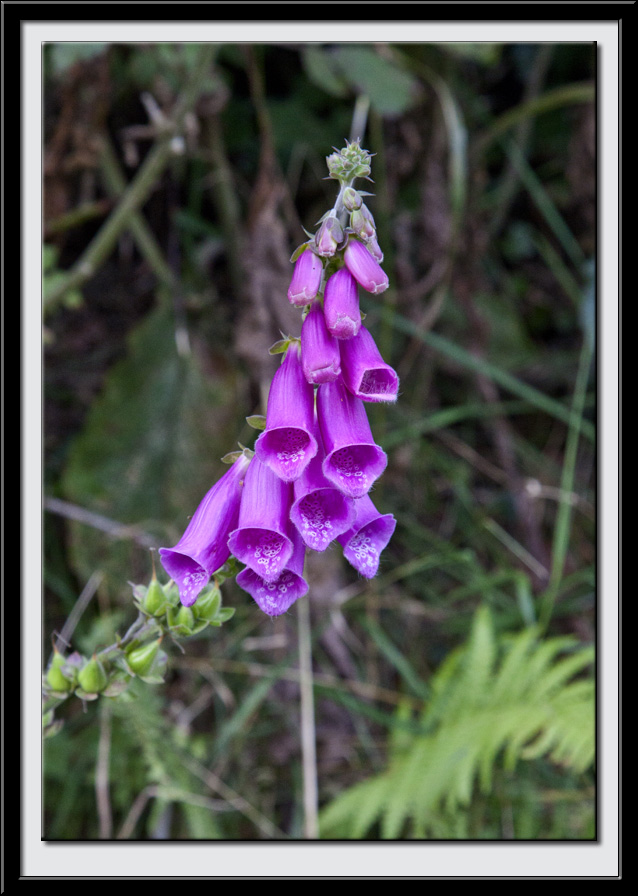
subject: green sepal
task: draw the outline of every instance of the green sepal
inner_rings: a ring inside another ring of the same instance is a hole
[[[257,414],[246,417],[246,421],[253,429],[261,431],[265,430],[266,426],[266,417],[263,415],[259,415]]]
[[[211,620],[210,623],[212,625],[218,627],[232,618],[235,613],[235,608],[227,607],[221,607],[216,615],[215,619]]]
[[[174,635],[186,637],[199,633],[209,625],[207,621],[197,620],[192,608],[181,605],[179,608],[171,608],[167,614],[167,620],[171,631]]]
[[[309,250],[310,242],[306,242],[298,246],[295,250],[291,256],[290,262],[294,264],[303,253],[305,251]],[[313,235],[305,231],[312,241]]]
[[[269,349],[269,354],[273,355],[285,353],[290,345],[291,341],[290,336],[274,343]]]
[[[131,680],[130,674],[118,674],[112,679],[102,693],[102,696],[113,698],[118,697],[126,690]]]

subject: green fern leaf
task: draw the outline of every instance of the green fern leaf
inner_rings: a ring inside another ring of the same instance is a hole
[[[593,659],[593,649],[579,646],[573,638],[563,637],[541,640],[535,628],[513,635],[497,636],[488,607],[477,610],[468,642],[445,660],[429,684],[430,696],[420,714],[421,731],[413,734],[403,728],[401,737],[391,739],[388,769],[341,794],[323,810],[320,820],[323,837],[338,831],[340,836],[362,838],[377,824],[383,839],[397,839],[436,830],[443,812],[456,819],[471,804],[477,783],[482,792],[489,793],[499,757],[505,769],[513,770],[518,762],[544,758],[580,774],[592,765],[594,754],[594,684],[588,671]],[[405,721],[406,708],[402,707],[397,714]]]

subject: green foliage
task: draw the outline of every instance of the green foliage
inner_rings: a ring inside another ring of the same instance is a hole
[[[325,807],[321,817],[322,837],[365,838],[378,824],[381,838],[390,839],[434,836],[444,820],[468,814],[477,786],[482,794],[489,794],[493,787],[495,766],[500,765],[511,774],[519,762],[529,762],[543,757],[576,775],[585,773],[593,764],[595,739],[593,679],[587,673],[593,661],[593,650],[565,637],[541,639],[533,627],[515,635],[496,635],[491,611],[484,607],[476,613],[468,643],[453,652],[442,664],[430,682],[431,695],[417,717],[422,732],[415,735],[398,726],[390,750],[387,770],[350,788]],[[405,711],[400,711],[396,721],[405,721]]]

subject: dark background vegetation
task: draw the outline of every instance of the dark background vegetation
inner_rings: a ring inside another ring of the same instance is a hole
[[[562,636],[572,652],[595,641],[595,368],[593,353],[595,254],[595,48],[591,45],[223,45],[204,53],[199,45],[50,44],[45,47],[44,163],[45,553],[43,655],[84,594],[71,646],[86,653],[112,642],[134,617],[130,583],[149,582],[153,547],[174,544],[202,496],[224,471],[219,458],[255,437],[244,418],[260,412],[277,362],[266,350],[283,332],[298,336],[301,318],[286,302],[291,253],[335,200],[324,157],[350,137],[354,108],[368,110],[363,145],[374,154],[370,200],[391,286],[381,297],[361,295],[366,324],[402,380],[399,402],[370,412],[373,433],[390,457],[375,502],[399,522],[376,579],[365,583],[334,549],[309,563],[316,712],[317,776],[322,810],[356,785],[379,779],[418,744],[416,721],[440,688],[442,663],[471,640],[481,619],[497,643],[538,624],[545,645]],[[134,684],[126,700],[67,701],[56,714],[65,724],[45,748],[45,838],[82,840],[102,837],[224,839],[303,837],[296,609],[271,621],[229,580],[223,602],[237,611],[223,627],[170,648],[171,664],[164,686]],[[503,762],[502,743],[484,761],[491,774],[471,774],[465,791],[449,769],[451,799],[422,792],[425,809],[367,801],[370,824],[354,809],[325,820],[324,836],[496,839],[588,839],[595,835],[593,763],[543,749]],[[146,186],[136,176],[155,153],[158,161]],[[107,743],[107,774],[97,772]]]

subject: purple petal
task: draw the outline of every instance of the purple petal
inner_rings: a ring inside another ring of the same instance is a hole
[[[357,397],[365,401],[376,402],[386,401],[391,402],[396,401],[398,395],[399,379],[394,369],[384,362],[369,331],[363,325],[358,334],[350,340],[341,343],[342,378],[349,391]]]
[[[322,257],[330,257],[334,255],[338,246],[342,241],[344,236],[343,229],[338,219],[333,216],[328,216],[322,223],[314,238],[315,252]]]
[[[320,258],[310,249],[306,249],[299,257],[296,262],[290,286],[288,290],[288,299],[294,306],[303,307],[313,300],[318,293],[321,283],[323,268],[323,264]]]
[[[348,391],[342,381],[320,385],[317,394],[317,409],[320,428],[326,452],[323,468],[324,475],[342,492],[352,498],[360,498],[368,492],[374,482],[383,472],[387,464],[387,457],[384,451],[374,443],[363,402]]]
[[[323,311],[319,303],[315,303],[304,320],[301,330],[301,351],[302,365],[306,379],[310,384],[319,384],[337,379],[341,371],[339,344],[336,338],[329,333],[326,325]]]
[[[367,291],[375,294],[383,291],[388,288],[389,282],[388,277],[378,262],[364,244],[352,237],[348,242],[344,254],[345,266],[358,283]]]
[[[162,565],[170,577],[178,584],[181,603],[188,607],[193,604],[213,573],[221,567],[229,558],[228,540],[229,534],[237,525],[244,478],[250,462],[243,453],[205,496],[195,512],[178,544],[172,548],[159,548]]]
[[[298,478],[317,451],[317,443],[313,434],[314,402],[314,389],[306,380],[300,359],[298,343],[291,343],[281,366],[273,377],[268,400],[266,429],[255,442],[255,452],[258,458],[286,482],[291,482]]]
[[[229,535],[228,546],[231,553],[269,583],[277,579],[289,561],[294,546],[290,536],[292,527],[289,521],[290,508],[292,501],[292,486],[284,482],[255,456],[246,475],[239,514],[238,527]]]
[[[332,485],[325,477],[322,470],[323,453],[315,456],[304,473],[294,484],[295,501],[291,509],[290,517],[308,548],[323,552],[338,535],[348,530],[353,523],[355,515],[355,502]]]
[[[287,611],[294,602],[308,592],[308,585],[303,577],[303,570],[305,555],[305,548],[300,537],[296,533],[293,537],[294,549],[291,558],[276,580],[268,582],[251,569],[247,567],[239,573],[236,579],[238,585],[250,594],[263,612],[271,616],[277,616]]]
[[[355,502],[356,506],[356,517],[353,527],[347,532],[338,538],[344,549],[344,555],[350,564],[364,577],[371,578],[375,576],[378,570],[381,553],[390,541],[396,527],[396,521],[392,514],[381,515],[375,507],[369,496],[365,496]]]
[[[329,332],[338,339],[349,339],[357,334],[361,326],[361,318],[356,281],[346,268],[341,268],[332,275],[327,281],[324,293],[324,314],[327,327]]]

